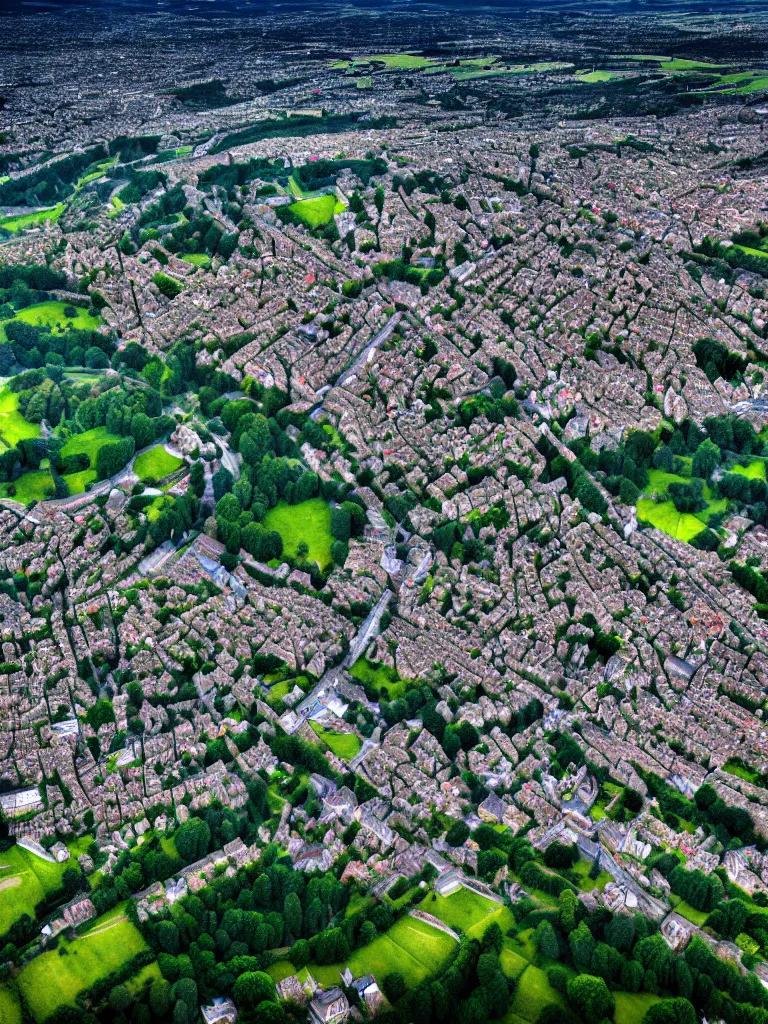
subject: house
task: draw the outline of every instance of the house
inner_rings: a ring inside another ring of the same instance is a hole
[[[488,797],[478,806],[478,815],[484,822],[493,823],[497,823],[503,820],[506,808],[504,803],[495,793],[489,793]]]
[[[455,868],[447,870],[435,880],[434,888],[437,893],[442,896],[447,896],[457,891],[462,885],[463,874],[459,869]]]
[[[290,975],[276,985],[277,996],[280,1000],[293,1002],[302,1005],[307,1001],[307,994],[296,975]]]
[[[238,1018],[238,1012],[232,999],[221,997],[215,997],[211,1005],[203,1007],[201,1005],[201,1012],[206,1024],[235,1024]]]
[[[347,1019],[350,1010],[348,999],[340,987],[335,986],[327,990],[318,990],[311,1002],[309,1008],[310,1020],[315,1024],[340,1024]]]

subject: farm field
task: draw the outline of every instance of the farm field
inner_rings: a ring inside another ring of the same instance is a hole
[[[397,972],[401,974],[409,988],[417,985],[440,967],[455,946],[455,941],[449,936],[425,923],[409,917],[402,917],[384,934],[379,936],[366,946],[354,951],[346,963],[325,966],[311,965],[298,973],[302,981],[308,971],[323,986],[338,984],[341,972],[347,965],[355,976],[367,973],[372,973],[380,985],[388,973]],[[288,961],[280,961],[268,969],[271,976],[278,981],[296,972]]]
[[[339,758],[346,761],[352,760],[359,752],[362,745],[358,737],[354,734],[340,733],[325,729],[316,722],[310,722],[311,727],[326,746]]]
[[[124,965],[133,957],[147,948],[138,930],[125,916],[125,904],[118,904],[112,911],[98,919],[87,932],[71,941],[60,939],[58,948],[45,953],[31,961],[20,973],[18,979],[19,987],[36,1021],[41,1022],[61,1006],[74,1003],[77,995],[91,987],[98,981]]]
[[[308,561],[315,561],[322,570],[330,563],[332,536],[330,530],[331,513],[329,504],[320,498],[315,498],[292,506],[282,501],[266,514],[263,523],[266,529],[277,531],[282,536],[284,553],[291,557],[296,557],[296,552],[299,544],[304,540],[309,546]]]
[[[158,445],[148,451],[136,457],[134,464],[134,472],[142,481],[151,480],[160,480],[168,476],[184,465],[184,461],[168,452],[163,445]]]
[[[18,409],[18,395],[7,388],[0,390],[0,440],[4,447],[13,447],[21,440],[38,437],[41,433],[39,424],[27,422]]]

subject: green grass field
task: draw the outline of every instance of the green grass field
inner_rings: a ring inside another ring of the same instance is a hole
[[[302,980],[308,970],[321,985],[328,986],[338,984],[341,972],[348,965],[355,976],[367,973],[373,974],[380,986],[384,977],[393,972],[401,973],[409,989],[440,968],[456,945],[451,937],[425,923],[409,917],[402,917],[384,934],[379,936],[366,946],[354,951],[346,963],[325,966],[310,965],[298,974]],[[296,972],[289,961],[281,961],[268,968],[270,975],[278,981]]]
[[[352,760],[359,752],[362,745],[358,737],[353,734],[340,733],[325,729],[316,722],[310,722],[311,727],[327,747],[339,758],[346,761]]]
[[[703,926],[708,916],[708,912],[699,911],[672,893],[670,900],[674,910],[693,924],[699,927]]]
[[[732,467],[728,472],[747,477],[749,479],[757,479],[766,480],[766,472],[765,463],[762,459],[757,459],[745,466],[737,465]]]
[[[614,1016],[615,1024],[641,1024],[646,1012],[651,1006],[660,1001],[660,997],[649,993],[631,993],[618,991],[613,993],[616,1004],[616,1008]]]
[[[303,541],[309,545],[308,561],[315,561],[322,570],[331,562],[331,544],[333,539],[330,530],[331,513],[329,504],[320,498],[316,498],[294,505],[281,502],[268,512],[264,519],[263,524],[267,529],[279,532],[282,538],[284,551],[289,557],[296,557],[297,546]]]
[[[60,203],[53,207],[40,210],[27,214],[7,217],[0,219],[0,229],[7,231],[14,234],[27,228],[37,226],[47,221],[57,221],[66,208],[66,204]]]
[[[95,468],[97,455],[100,448],[109,443],[121,440],[120,436],[109,433],[105,426],[100,426],[79,434],[72,435],[67,439],[60,454],[65,457],[77,454],[85,454],[89,456],[91,469]]]
[[[125,904],[121,904],[97,920],[88,932],[70,942],[61,938],[57,949],[47,952],[31,961],[20,973],[18,979],[19,987],[36,1021],[40,1022],[64,1005],[73,1004],[78,994],[87,990],[100,980],[121,967],[137,954],[147,948],[145,942],[136,928],[125,916]]]
[[[394,700],[402,696],[407,690],[408,682],[401,679],[396,671],[383,664],[369,661],[361,656],[350,669],[351,675],[365,686],[369,687],[378,694],[381,690],[385,690],[388,700]]]
[[[14,447],[21,440],[38,437],[40,433],[40,425],[26,421],[18,409],[18,395],[5,387],[0,393],[0,440],[6,447]]]
[[[311,228],[315,228],[329,224],[335,214],[344,212],[346,206],[339,201],[334,194],[317,196],[313,198],[300,200],[290,205],[289,210],[294,214],[305,224]]]
[[[638,499],[636,508],[639,520],[647,522],[676,539],[688,542],[703,530],[708,520],[712,515],[727,511],[727,499],[715,500],[709,487],[705,483],[703,496],[707,503],[707,508],[696,514],[678,512],[671,500],[663,500],[671,483],[688,484],[691,478],[657,469],[649,469],[648,473],[649,483],[646,489],[646,494],[655,494],[660,500],[656,502],[645,496]]]
[[[0,855],[0,934],[5,933],[12,924],[24,914],[34,917],[34,907],[46,896],[58,891],[61,887],[61,880],[65,870],[70,867],[80,871],[75,858],[85,851],[90,843],[80,840],[70,845],[72,856],[63,863],[51,863],[16,845]]]
[[[566,1004],[562,995],[552,988],[544,971],[533,965],[529,965],[519,978],[516,990],[510,1008],[510,1013],[534,1024],[545,1005],[554,1004],[564,1009]],[[507,1021],[506,1015],[501,1021]]]
[[[85,307],[72,306],[78,311],[74,317],[66,316],[64,310],[71,304],[54,300],[30,306],[17,312],[16,318],[31,325],[55,328],[60,324],[63,329],[71,329],[86,330],[98,328],[102,318],[91,316]]]
[[[22,1024],[22,1010],[20,1001],[14,987],[9,984],[0,985],[0,1021],[4,1024]]]
[[[462,887],[456,892],[446,897],[434,893],[425,899],[421,908],[439,919],[453,929],[465,932],[474,937],[480,938],[491,923],[498,923],[504,934],[515,924],[510,909]]]
[[[134,463],[134,471],[141,480],[160,480],[175,472],[184,464],[184,460],[169,453],[162,444],[157,446],[137,457]]]
[[[211,257],[204,253],[193,253],[189,254],[182,255],[182,260],[191,264],[197,267],[209,267],[211,263]]]

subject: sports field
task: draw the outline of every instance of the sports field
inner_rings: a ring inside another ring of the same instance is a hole
[[[19,987],[36,1021],[41,1022],[63,1005],[74,1004],[77,995],[93,986],[96,982],[120,968],[132,958],[147,947],[139,932],[125,915],[125,904],[119,904],[113,910],[99,918],[87,932],[70,942],[60,938],[57,949],[45,953],[31,961],[20,973],[18,979]]]
[[[268,512],[263,521],[266,529],[277,531],[281,535],[285,554],[295,558],[298,545],[303,541],[309,545],[308,561],[315,561],[322,570],[331,562],[331,544],[333,539],[330,530],[331,515],[330,506],[322,498],[315,498],[292,506],[283,501]]]

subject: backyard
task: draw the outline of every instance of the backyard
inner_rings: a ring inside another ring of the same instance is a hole
[[[355,734],[349,733],[341,733],[325,729],[316,722],[310,722],[311,727],[326,746],[339,758],[346,761],[352,760],[359,752],[361,748],[361,742]]]

